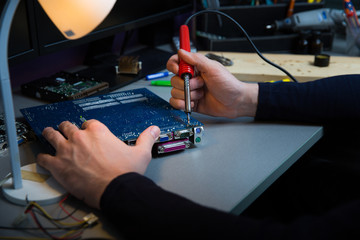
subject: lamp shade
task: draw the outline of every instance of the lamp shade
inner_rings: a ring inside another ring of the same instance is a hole
[[[115,4],[116,0],[63,0],[59,1],[49,0],[38,0],[38,1],[46,13],[55,25],[67,39],[77,39],[82,37],[94,30],[105,18],[109,13]]]
[[[22,167],[20,165],[20,158],[15,121],[14,107],[8,65],[8,43],[12,21],[20,0],[7,0],[0,17],[0,102],[3,106],[6,126],[7,140],[8,143],[12,170],[12,176],[4,182],[1,186],[4,196],[10,201],[18,204],[27,205],[29,201],[35,201],[41,204],[50,204],[60,200],[64,194],[64,190],[58,184],[54,184],[52,176],[45,181],[38,182],[30,180],[26,180],[22,181],[21,169],[32,172],[32,174],[36,174],[43,170],[35,164],[26,165]],[[71,39],[78,39],[89,33],[97,27],[105,18],[109,13],[117,0],[38,0],[43,9],[66,38]]]

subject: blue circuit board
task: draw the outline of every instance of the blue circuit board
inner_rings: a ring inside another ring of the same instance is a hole
[[[167,102],[152,92],[145,88],[118,92],[75,100],[67,101],[21,109],[21,112],[32,128],[36,135],[41,138],[41,134],[44,128],[50,126],[56,129],[61,122],[66,120],[71,122],[80,128],[84,121],[92,119],[97,119],[106,125],[114,135],[123,141],[127,141],[137,139],[141,132],[151,125],[156,125],[160,127],[162,133],[173,132],[179,130],[203,126],[203,124],[192,117],[190,127],[187,122],[187,116],[183,111],[175,109]]]

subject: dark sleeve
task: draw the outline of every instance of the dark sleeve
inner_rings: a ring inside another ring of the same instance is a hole
[[[360,75],[343,75],[331,77],[309,82],[301,83],[259,83],[259,98],[258,107],[256,115],[256,119],[261,120],[268,120],[303,121],[315,123],[332,123],[338,121],[358,121],[360,117]]]
[[[350,236],[354,238],[359,237],[360,209],[360,201],[354,201],[323,216],[304,216],[287,225],[278,223],[269,219],[260,220],[237,216],[200,205],[180,196],[164,190],[149,179],[136,173],[129,173],[120,176],[113,180],[106,189],[101,199],[101,211],[112,223],[126,239],[246,239],[321,239],[346,239]]]
[[[162,189],[149,179],[136,173],[129,173],[120,176],[113,180],[106,189],[101,199],[101,210],[116,226],[121,227],[120,231],[128,237],[142,239],[151,239],[151,235],[155,239],[189,239],[189,236],[199,236],[208,238],[212,236],[222,236],[226,237],[228,233],[237,234],[237,231],[242,231],[245,237],[247,230],[240,226],[237,229],[237,216],[201,206],[185,198]]]
[[[106,189],[101,199],[101,211],[123,235],[130,239],[197,239],[310,239],[356,239],[360,237],[360,217],[360,199],[339,207],[322,216],[304,216],[290,223],[285,224],[269,219],[253,219],[242,216],[237,216],[198,204],[163,189],[147,178],[135,173],[129,173],[120,176],[113,180]],[[360,82],[357,75],[330,78],[307,83],[260,84],[259,108],[257,114],[257,119],[275,119],[320,122],[355,118],[359,118],[359,98]]]

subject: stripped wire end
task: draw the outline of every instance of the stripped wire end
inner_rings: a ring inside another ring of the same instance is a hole
[[[98,218],[95,214],[91,213],[89,214],[84,217],[83,216],[83,220],[87,223],[87,225],[90,227],[96,224],[97,224],[98,220]]]

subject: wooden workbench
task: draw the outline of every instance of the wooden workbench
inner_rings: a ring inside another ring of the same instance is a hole
[[[354,57],[332,56],[330,58],[330,63],[328,67],[320,67],[314,66],[314,55],[280,54],[263,54],[267,59],[284,68],[300,82],[310,81],[330,76],[346,74],[360,74],[360,57]],[[281,71],[265,62],[255,53],[244,53],[222,52],[211,52],[213,53],[230,59],[234,62],[233,66],[225,67],[241,81],[254,81],[258,82],[280,80],[288,77]],[[205,54],[209,52],[201,51],[200,53]]]

